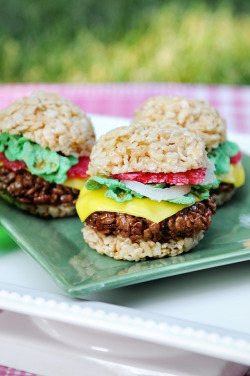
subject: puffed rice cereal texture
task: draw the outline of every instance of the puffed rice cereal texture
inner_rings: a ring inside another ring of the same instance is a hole
[[[215,200],[216,206],[217,207],[224,205],[226,202],[230,201],[234,194],[235,194],[236,190],[236,188],[235,188],[231,191],[227,192],[213,193],[212,196],[213,196]]]
[[[48,148],[53,151],[60,152],[65,155],[84,156],[89,156],[95,140],[95,136],[92,124],[90,120],[82,110],[70,101],[58,95],[60,94],[41,91],[37,91],[31,95],[15,101],[8,107],[0,111],[0,133],[21,134],[26,138],[40,145],[44,148]]]
[[[117,128],[112,130],[98,140],[97,144],[93,147],[88,168],[88,174],[92,176],[95,175],[108,176],[114,174],[133,172],[167,172],[184,172],[191,169],[206,168],[209,162],[206,152],[204,143],[200,137],[179,126],[172,123],[167,126],[164,122],[156,124],[153,128],[151,123],[138,126],[136,124]]]
[[[106,235],[101,232],[96,231],[88,226],[85,226],[82,230],[85,241],[94,249],[101,254],[104,254],[117,260],[142,261],[148,258],[162,258],[168,256],[175,256],[188,251],[195,247],[203,237],[203,232],[196,234],[192,237],[181,238],[177,240],[173,239],[166,243],[162,243],[150,241],[145,241],[141,240],[137,243],[133,243],[130,238],[123,238],[120,236]]]
[[[46,205],[40,204],[36,205],[26,204],[21,203],[17,200],[13,200],[13,198],[12,197],[9,201],[7,194],[0,190],[0,197],[4,200],[11,203],[18,208],[27,212],[28,212],[33,215],[41,217],[50,217],[55,218],[73,216],[77,215],[75,205],[70,205],[66,206],[60,205],[55,206],[51,205]]]
[[[157,96],[150,98],[146,101],[135,111],[134,118],[134,122],[143,121],[147,121],[156,122],[164,120],[170,120],[174,121],[179,125],[199,135],[204,141],[208,150],[215,148],[226,141],[226,123],[225,119],[221,117],[216,109],[204,101],[196,99],[192,99],[176,96]]]

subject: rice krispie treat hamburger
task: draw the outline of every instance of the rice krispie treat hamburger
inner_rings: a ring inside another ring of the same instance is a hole
[[[199,135],[205,141],[209,159],[215,164],[217,177],[222,181],[218,188],[213,190],[212,193],[216,200],[216,205],[221,205],[232,197],[236,189],[244,184],[244,170],[241,161],[242,155],[238,146],[234,143],[226,140],[226,123],[225,119],[221,117],[216,109],[210,106],[207,102],[196,99],[190,99],[182,97],[163,96],[151,97],[135,111],[134,122],[143,122],[147,121],[152,123],[167,120],[174,121],[179,125]]]
[[[75,205],[80,189],[83,185],[89,160],[89,155],[95,140],[93,127],[89,118],[74,104],[55,93],[39,91],[14,102],[10,106],[0,111],[0,197],[33,214],[43,216],[61,217],[76,214]]]
[[[152,124],[116,128],[100,138],[91,153],[88,171],[90,177],[81,191],[76,206],[80,219],[86,223],[82,233],[86,242],[100,253],[105,254],[116,259],[140,261],[149,258],[161,258],[167,256],[174,256],[190,250],[202,239],[204,231],[208,229],[212,216],[216,210],[214,199],[209,196],[209,187],[217,181],[213,171],[213,166],[207,157],[204,143],[200,137],[173,123],[168,125],[162,124],[156,125],[152,132]]]

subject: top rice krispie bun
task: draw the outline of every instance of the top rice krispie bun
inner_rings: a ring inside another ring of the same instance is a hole
[[[156,124],[152,127],[152,123],[137,126],[136,124],[117,128],[100,137],[96,145],[93,147],[87,173],[90,175],[102,175],[107,176],[117,174],[132,172],[162,172],[166,173],[171,172],[184,172],[191,169],[206,168],[209,162],[207,156],[203,140],[195,134],[179,126],[172,122],[161,122]]]
[[[82,156],[88,156],[90,153],[95,141],[95,135],[91,121],[81,109],[68,100],[55,93],[41,91],[37,91],[31,95],[15,101],[8,107],[4,109],[0,112],[0,133],[8,133],[12,135],[22,134],[26,138],[38,144],[44,148],[48,148],[53,151],[62,153],[65,155],[73,155],[77,157]]]
[[[135,112],[134,117],[134,122],[145,121],[156,122],[164,120],[170,120],[174,121],[179,125],[199,135],[204,141],[208,150],[215,148],[226,141],[226,123],[225,119],[221,117],[216,109],[204,101],[196,99],[190,99],[182,97],[162,96],[158,96],[147,99]]]

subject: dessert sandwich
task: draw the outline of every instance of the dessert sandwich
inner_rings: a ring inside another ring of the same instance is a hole
[[[138,123],[166,121],[174,121],[179,125],[198,135],[204,140],[208,154],[208,158],[214,163],[216,176],[220,179],[220,185],[212,190],[211,194],[215,197],[217,206],[222,205],[227,201],[231,199],[237,188],[241,187],[244,183],[245,177],[244,169],[241,163],[242,155],[237,144],[226,140],[226,123],[225,119],[221,117],[216,109],[210,106],[207,102],[196,99],[190,99],[182,97],[162,96],[158,96],[150,98],[140,106],[135,112],[134,118],[133,122]]]
[[[166,124],[162,123],[157,124],[152,128],[152,124],[138,125],[133,125],[117,128],[102,136],[92,150],[88,170],[89,177],[81,191],[76,206],[79,217],[85,224],[83,235],[86,242],[94,249],[115,259],[138,261],[150,258],[159,258],[178,255],[191,249],[196,246],[203,236],[203,232],[209,228],[212,216],[216,211],[214,198],[210,197],[209,188],[217,179],[213,172],[213,166],[208,158],[203,140],[199,136],[173,123]]]
[[[39,91],[14,102],[10,106],[0,111],[0,197],[18,207],[35,215],[45,217],[49,216],[60,217],[76,214],[75,205],[79,192],[85,181],[90,152],[95,141],[95,136],[90,119],[74,104],[55,93]]]

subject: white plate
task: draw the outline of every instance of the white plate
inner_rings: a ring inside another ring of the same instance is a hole
[[[175,347],[179,349],[250,365],[250,261],[186,274],[86,296],[86,300],[78,300],[67,297],[52,280],[46,272],[31,258],[19,249],[8,253],[0,252],[0,307],[13,311],[70,324],[108,334],[113,334],[122,337],[126,336],[131,339],[144,340],[152,344]],[[96,116],[91,116],[95,125],[101,120],[106,122],[110,129],[115,126],[127,124],[127,119],[118,119]],[[230,138],[241,145],[242,150],[248,153],[249,137],[231,134]],[[55,324],[51,321],[50,326],[55,328]],[[65,340],[64,333],[61,340]]]
[[[66,376],[70,375],[82,376],[84,371],[84,376],[100,375],[104,376],[121,375],[173,376],[216,376],[244,376],[249,367],[203,355],[199,355],[191,352],[168,346],[152,343],[122,335],[115,335],[111,333],[72,325],[5,311],[0,316],[0,364],[11,365],[12,367],[45,376]]]

